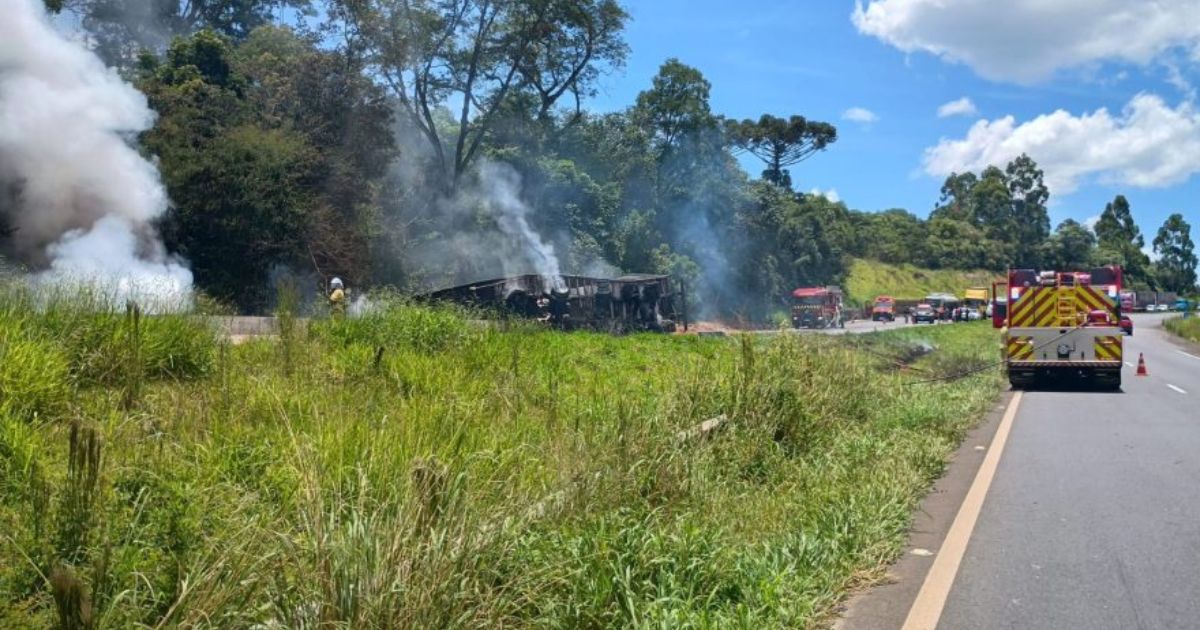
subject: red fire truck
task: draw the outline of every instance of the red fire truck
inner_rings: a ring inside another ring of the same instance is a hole
[[[820,287],[799,288],[792,291],[792,323],[794,328],[825,328],[844,327],[843,295],[840,288],[834,286]]]
[[[1121,318],[1120,293],[1122,289],[1122,269],[1118,266],[1106,266],[1083,272],[1038,271],[1027,269],[1010,270],[1008,276],[1005,328],[1002,333],[1004,361],[1008,377],[1014,388],[1031,386],[1051,377],[1066,375],[1085,378],[1104,388],[1119,389],[1121,382],[1123,338],[1119,323]]]

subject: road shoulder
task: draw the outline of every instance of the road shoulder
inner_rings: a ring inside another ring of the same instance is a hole
[[[842,608],[841,617],[832,624],[837,630],[875,630],[901,627],[928,574],[985,457],[1001,420],[1013,397],[1013,392],[1004,392],[979,424],[969,432],[953,455],[945,473],[933,486],[913,515],[909,538],[903,555],[889,568],[883,582],[852,595]]]
[[[1171,344],[1175,346],[1182,352],[1196,356],[1200,356],[1200,342],[1196,342],[1176,334],[1167,329],[1165,325],[1166,317],[1154,323],[1153,328],[1159,330],[1163,333],[1163,337]],[[1200,317],[1199,313],[1196,317]]]

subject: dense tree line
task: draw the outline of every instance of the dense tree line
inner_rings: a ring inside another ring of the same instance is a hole
[[[928,220],[902,209],[862,213],[819,195],[797,193],[804,174],[791,172],[805,160],[836,146],[836,127],[798,114],[765,113],[757,119],[731,120],[710,109],[710,84],[695,67],[670,58],[632,104],[622,111],[596,115],[585,107],[602,73],[619,69],[628,51],[622,33],[629,16],[617,0],[328,0],[220,0],[125,3],[108,0],[47,0],[48,8],[75,11],[101,57],[137,82],[160,117],[141,142],[157,158],[173,205],[160,227],[169,248],[189,261],[200,288],[245,310],[260,309],[271,297],[267,279],[276,268],[347,278],[353,285],[388,284],[411,289],[496,274],[503,246],[491,240],[509,218],[489,211],[497,194],[488,176],[500,165],[519,183],[519,218],[547,240],[567,273],[665,272],[686,280],[698,305],[713,313],[764,319],[795,286],[840,282],[852,256],[937,268],[1075,267],[1112,262],[1123,264],[1136,285],[1183,291],[1195,286],[1196,259],[1187,222],[1173,214],[1151,241],[1159,261],[1152,263],[1124,196],[1106,206],[1094,230],[1068,219],[1051,231],[1043,173],[1028,155],[975,173],[952,174]],[[740,168],[739,155],[752,155],[765,165],[758,180]]]

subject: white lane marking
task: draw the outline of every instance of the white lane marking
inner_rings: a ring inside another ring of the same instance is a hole
[[[1178,353],[1192,358],[1198,360],[1200,360],[1200,356],[1195,355],[1184,351],[1178,350],[1175,351],[1178,352]]]
[[[1132,363],[1127,361],[1126,360],[1125,365],[1131,368],[1135,367],[1136,366]]]
[[[986,495],[994,477],[1023,394],[1019,390],[1010,401],[983,462],[944,540],[903,625],[903,630],[935,630],[943,610]]]
[[[1187,394],[1187,391],[1183,389],[1172,384],[1167,384],[1168,387],[1173,390],[1181,394]]]

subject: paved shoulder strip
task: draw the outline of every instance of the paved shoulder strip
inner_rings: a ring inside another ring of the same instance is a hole
[[[963,502],[914,603],[903,626],[903,630],[935,630],[957,573],[985,498],[994,477],[1023,394],[1018,391],[1013,397],[1004,415],[993,439],[988,453],[979,470]]]

